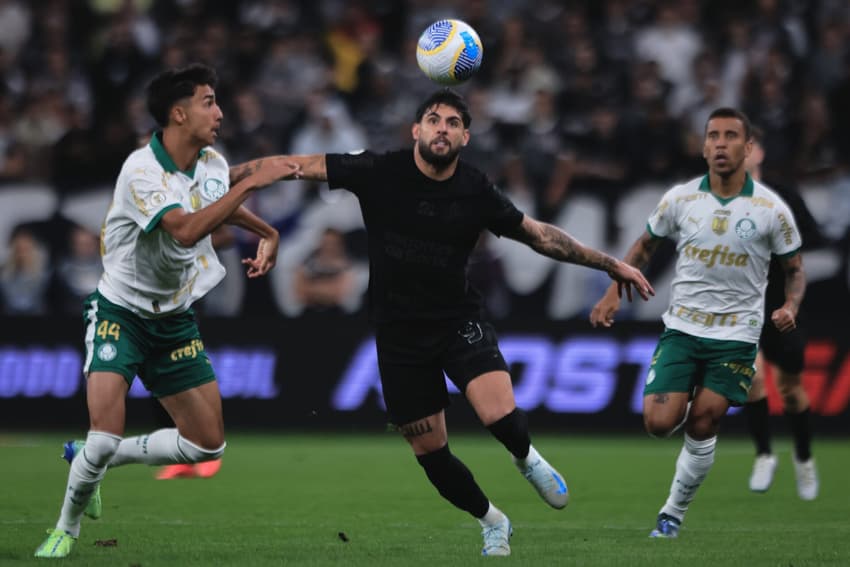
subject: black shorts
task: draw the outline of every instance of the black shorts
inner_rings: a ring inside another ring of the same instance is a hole
[[[403,425],[439,412],[450,405],[444,373],[463,393],[471,380],[487,372],[500,370],[508,371],[508,367],[499,349],[495,330],[491,324],[478,320],[424,321],[382,324],[376,331],[376,343],[383,394],[390,422],[396,425]]]
[[[765,359],[787,373],[801,373],[804,366],[804,353],[806,340],[803,331],[798,327],[788,333],[781,333],[768,318],[763,326],[759,344]]]

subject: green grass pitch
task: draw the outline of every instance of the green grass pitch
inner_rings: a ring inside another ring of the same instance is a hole
[[[104,515],[98,522],[84,518],[81,536],[71,557],[53,564],[89,566],[261,566],[265,565],[432,566],[481,564],[615,566],[779,566],[850,565],[850,491],[846,476],[850,466],[850,448],[844,439],[817,440],[815,447],[821,478],[821,498],[811,503],[797,499],[788,441],[777,441],[780,464],[773,487],[766,495],[751,494],[746,487],[753,454],[748,440],[720,437],[716,464],[697,496],[678,540],[651,540],[647,536],[668,490],[681,439],[655,440],[640,436],[622,438],[537,435],[534,445],[565,474],[571,493],[570,505],[560,512],[548,508],[518,473],[497,441],[483,435],[455,435],[450,439],[452,450],[467,463],[491,500],[509,515],[514,525],[511,558],[480,558],[481,539],[477,522],[441,499],[430,485],[403,440],[395,434],[367,436],[341,435],[232,434],[220,473],[212,479],[155,481],[152,467],[128,466],[110,471],[103,485]],[[63,435],[0,432],[0,565],[44,565],[51,560],[35,560],[31,554],[56,521],[68,466],[59,456]],[[96,540],[118,540],[114,547],[95,546]]]

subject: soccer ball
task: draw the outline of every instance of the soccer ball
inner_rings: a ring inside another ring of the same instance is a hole
[[[456,85],[469,79],[480,67],[483,57],[483,45],[476,31],[465,22],[455,19],[444,19],[432,23],[419,37],[417,49],[417,62],[422,71],[432,80],[443,85]]]

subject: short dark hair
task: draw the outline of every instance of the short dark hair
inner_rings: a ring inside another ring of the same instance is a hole
[[[160,127],[165,127],[168,123],[170,111],[174,104],[183,98],[192,97],[197,87],[203,85],[207,85],[215,89],[218,81],[217,75],[214,69],[204,64],[195,63],[181,68],[163,71],[153,78],[147,87],[147,106],[150,113]]]
[[[415,117],[415,122],[420,122],[428,109],[440,104],[449,106],[457,110],[460,114],[465,128],[469,128],[471,121],[471,116],[465,100],[459,93],[449,88],[443,88],[431,94],[417,109]]]
[[[715,118],[731,118],[738,119],[742,124],[744,128],[745,140],[749,141],[752,137],[752,133],[753,127],[747,115],[741,111],[730,107],[720,107],[711,112],[706,122],[705,128],[705,132],[707,132],[708,123]]]

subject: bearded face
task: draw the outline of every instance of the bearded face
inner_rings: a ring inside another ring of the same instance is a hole
[[[438,169],[444,168],[451,164],[457,157],[460,151],[460,146],[453,146],[447,138],[443,137],[438,137],[430,141],[420,138],[418,142],[419,152],[423,159],[428,163]]]

